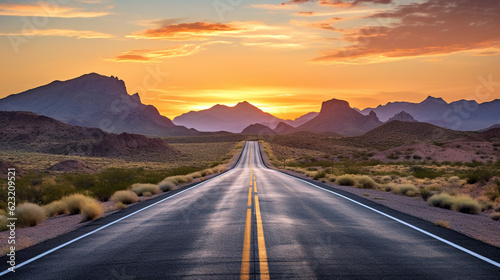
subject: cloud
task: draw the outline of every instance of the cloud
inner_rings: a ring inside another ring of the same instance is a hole
[[[310,11],[308,12],[297,12],[296,15],[301,16],[314,16],[315,14],[315,12]]]
[[[285,6],[287,6],[295,4],[301,4],[305,3],[318,2],[321,6],[342,7],[351,7],[358,6],[365,3],[368,4],[391,4],[393,0],[359,0],[349,1],[329,0],[290,0],[292,1],[284,2],[280,5]]]
[[[32,17],[42,17],[65,18],[88,18],[99,17],[108,15],[113,14],[109,12],[97,11],[98,12],[90,11],[84,11],[80,8],[66,7],[58,5],[51,4],[40,2],[37,5],[31,4],[0,3],[0,16],[9,16]]]
[[[218,35],[243,32],[243,30],[228,24],[199,22],[194,22],[192,23],[169,24],[159,28],[154,28],[143,31],[137,32],[127,36],[128,38],[143,39],[172,40],[205,40],[209,37]]]
[[[373,14],[366,19],[378,22],[379,26],[367,26],[351,30],[344,30],[343,40],[351,44],[345,48],[326,51],[312,62],[327,63],[367,63],[424,56],[445,55],[460,52],[495,48],[500,48],[500,33],[495,31],[500,30],[500,2],[496,0],[485,0],[481,1],[471,0],[431,0],[424,3],[415,3],[398,6],[392,10]]]
[[[151,63],[158,63],[165,59],[171,58],[188,56],[196,54],[205,49],[206,46],[213,44],[230,44],[230,42],[220,41],[214,41],[201,44],[186,44],[179,46],[167,49],[157,50],[133,50],[124,52],[114,58],[106,59],[106,61],[117,62],[128,62]]]
[[[71,37],[75,37],[78,39],[83,39],[110,38],[114,37],[113,35],[92,31],[71,30],[67,29],[48,29],[42,30],[36,29],[32,30],[28,29],[22,32],[14,33],[0,33],[0,36],[22,36],[26,37],[35,36],[50,36]]]

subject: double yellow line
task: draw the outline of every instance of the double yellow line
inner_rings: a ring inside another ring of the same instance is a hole
[[[257,236],[259,259],[260,279],[265,280],[270,279],[267,258],[267,254],[263,229],[259,200],[257,194],[256,176],[253,171],[252,164],[252,157],[253,143],[250,143],[250,162],[249,166],[251,172],[250,185],[248,193],[248,198],[246,219],[244,239],[242,258],[240,280],[246,280],[250,278],[250,268],[251,246],[251,234],[252,226],[251,228],[252,208],[252,185],[255,195],[254,197],[255,201],[255,210],[257,225]]]

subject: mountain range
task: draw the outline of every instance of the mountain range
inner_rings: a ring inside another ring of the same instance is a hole
[[[284,120],[270,114],[245,101],[239,103],[232,107],[218,104],[206,110],[188,112],[177,117],[172,121],[159,113],[155,106],[142,104],[139,94],[129,95],[123,81],[113,76],[109,77],[91,73],[66,81],[55,81],[46,85],[8,96],[0,100],[0,111],[24,111],[46,116],[70,125],[101,129],[107,132],[120,134],[124,132],[152,136],[179,136],[198,135],[202,132],[211,132],[222,131],[248,134],[256,131],[260,134],[323,133],[350,136],[361,135],[389,121],[424,122],[455,130],[480,130],[500,124],[500,99],[479,104],[475,101],[462,100],[448,103],[441,98],[429,97],[420,103],[394,102],[362,110],[352,108],[347,101],[333,99],[323,102],[320,112],[310,112],[294,120]]]
[[[375,108],[367,108],[361,111],[361,113],[367,115],[371,112],[375,112],[381,121],[387,121],[396,114],[403,111],[409,114],[417,121],[430,123],[438,126],[455,130],[470,131],[481,130],[500,123],[500,99],[498,99],[480,104],[475,101],[465,100],[461,100],[449,103],[440,98],[430,96],[420,103],[400,102],[390,102],[384,105],[380,105]]]
[[[218,104],[208,109],[197,111],[191,111],[178,116],[173,119],[174,124],[183,126],[201,131],[209,132],[224,131],[235,133],[241,133],[247,126],[258,123],[262,124],[272,129],[274,129],[279,123],[283,122],[294,127],[300,126],[315,117],[319,113],[311,112],[300,117],[294,120],[283,120],[263,111],[250,103],[243,101],[232,107]]]
[[[156,136],[185,135],[192,135],[197,132],[184,127],[174,125],[170,119],[161,115],[153,105],[146,105],[142,103],[138,94],[129,95],[123,81],[113,76],[109,77],[91,73],[66,81],[55,81],[46,85],[8,96],[0,100],[0,111],[25,111],[47,116],[68,124],[86,127],[99,128],[105,131],[115,133],[121,133],[125,132]]]

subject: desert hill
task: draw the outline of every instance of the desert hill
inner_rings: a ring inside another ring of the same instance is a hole
[[[0,111],[27,111],[52,118],[68,124],[86,127],[99,128],[107,132],[118,133],[124,132],[158,136],[185,135],[191,135],[197,132],[173,124],[171,120],[159,114],[158,110],[154,106],[143,104],[138,94],[128,95],[124,82],[113,76],[109,77],[91,73],[77,78],[65,81],[57,81],[20,93],[11,95],[0,100]]]
[[[374,112],[370,113],[367,117],[363,115],[349,106],[349,102],[336,99],[330,100],[322,103],[322,107],[320,112],[316,117],[304,124],[298,127],[297,130],[315,132],[333,132],[349,136],[360,135],[382,124]]]
[[[39,115],[29,112],[10,112],[0,111],[0,146],[5,150],[14,150],[28,152],[35,152],[55,154],[100,157],[135,158],[145,158],[159,160],[163,160],[174,157],[179,154],[175,149],[171,148],[166,142],[158,138],[149,138],[143,135],[126,133],[118,134],[108,133],[96,128],[88,128],[69,125],[48,117]]]

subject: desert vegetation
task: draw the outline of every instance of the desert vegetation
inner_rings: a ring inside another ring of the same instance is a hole
[[[21,226],[33,226],[48,218],[64,214],[75,215],[82,215],[82,221],[93,220],[101,216],[105,209],[104,205],[107,201],[111,201],[116,209],[125,209],[127,205],[140,201],[139,197],[149,198],[161,192],[172,191],[189,183],[202,181],[207,176],[224,171],[232,158],[242,150],[243,142],[220,142],[207,144],[204,150],[202,143],[176,143],[172,144],[176,149],[188,151],[190,146],[194,149],[184,157],[180,159],[174,167],[168,169],[112,167],[93,173],[71,172],[49,172],[38,170],[27,170],[24,175],[16,180],[16,199],[22,203],[16,208],[16,215]],[[0,189],[0,209],[6,209],[6,185]],[[201,159],[197,164],[183,165],[195,161],[195,157]],[[1,210],[0,219],[6,219],[5,211]],[[188,141],[179,136],[175,141]],[[0,230],[7,230],[3,226]]]
[[[379,136],[380,142],[375,146],[368,137],[330,137],[318,135],[305,136],[293,135],[296,139],[290,136],[277,136],[262,143],[263,149],[275,167],[301,173],[313,179],[326,183],[334,182],[339,185],[367,189],[373,189],[424,200],[430,205],[469,214],[478,214],[483,212],[496,220],[500,219],[500,156],[493,143],[486,140],[480,143],[468,140],[468,133],[454,132],[438,143],[428,140],[422,139],[416,144],[408,137],[400,135],[400,139],[395,141]],[[465,155],[467,160],[443,160],[445,152],[454,153],[457,159]],[[474,147],[473,152],[466,151]]]

